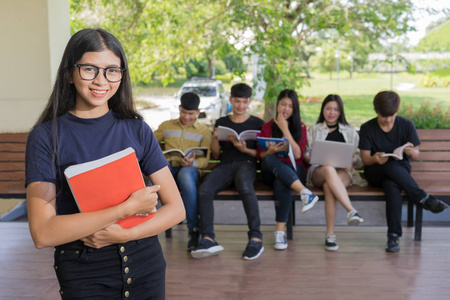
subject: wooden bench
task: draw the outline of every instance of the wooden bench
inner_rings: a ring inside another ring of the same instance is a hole
[[[450,129],[419,130],[418,134],[421,141],[419,160],[412,162],[412,174],[420,187],[430,194],[450,203]],[[1,133],[0,138],[0,202],[4,198],[21,198],[26,199],[26,192],[24,187],[25,173],[25,166],[24,162],[27,133]],[[351,186],[348,190],[351,201],[384,201],[384,193],[380,188]],[[259,201],[273,201],[273,191],[271,187],[264,185],[259,177],[255,184],[255,190]],[[415,240],[421,240],[422,218],[422,208],[419,204],[416,209],[415,224]],[[239,195],[235,189],[227,189],[217,194],[215,200],[240,200]],[[295,203],[300,200],[299,195],[295,195],[290,217],[287,226],[287,235],[289,239],[293,238],[292,228],[295,224]],[[414,217],[413,204],[408,201],[408,226],[414,226]],[[323,200],[323,190],[311,187],[312,191]],[[171,234],[169,229],[166,234],[169,238]]]
[[[26,198],[26,194],[24,186],[25,176],[25,150],[28,133],[1,133],[0,136],[0,198]]]
[[[422,189],[431,194],[449,203],[450,203],[450,129],[437,129],[431,130],[419,129],[418,132],[421,142],[419,160],[412,162],[412,175]],[[362,187],[356,186],[352,186],[347,189],[351,201],[385,201],[384,196],[383,189],[370,186]],[[422,221],[423,209],[421,205],[417,204],[414,223],[414,205],[411,201],[407,201],[406,194],[403,193],[405,200],[408,204],[407,221],[407,227],[415,226],[415,240],[420,241],[422,232]],[[255,183],[255,191],[259,201],[273,201],[273,191],[271,187],[266,185],[262,182],[261,177],[257,176]],[[301,201],[300,196],[293,194],[293,202],[289,219],[287,225],[287,239],[293,239],[293,227],[295,224],[296,201]],[[240,197],[236,189],[232,188],[220,192],[216,195],[215,200],[240,200]],[[323,190],[315,187],[307,186],[322,200],[324,200]],[[166,237],[171,237],[171,232],[169,229],[166,233]],[[208,169],[214,167],[210,165]]]

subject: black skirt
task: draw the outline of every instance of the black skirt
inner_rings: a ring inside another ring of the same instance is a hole
[[[112,245],[99,249],[87,247],[80,241],[57,246],[54,256],[54,266],[60,286],[61,298],[73,300],[78,299],[165,299],[165,274],[166,264],[158,238],[152,237],[120,244]]]

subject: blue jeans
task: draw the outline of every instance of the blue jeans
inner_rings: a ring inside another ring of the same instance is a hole
[[[306,172],[302,165],[297,164],[297,171],[294,170],[290,163],[285,163],[276,157],[272,155],[264,159],[261,166],[262,176],[264,183],[273,187],[274,193],[276,217],[276,222],[281,222],[286,223],[288,219],[290,210],[292,205],[292,200],[291,187],[292,183],[299,179],[304,185],[306,181]]]
[[[412,201],[417,204],[427,195],[417,184],[410,174],[411,168],[409,161],[390,159],[383,165],[376,164],[365,167],[365,176],[370,185],[378,187],[382,187],[385,193],[386,207],[386,216],[388,228],[388,233],[395,233],[402,237],[401,217],[402,211],[402,200],[401,191],[404,190],[408,197],[409,201]]]
[[[172,167],[170,163],[169,166],[170,170],[176,182],[181,194],[184,204],[186,212],[187,223],[188,229],[199,228],[198,208],[197,193],[197,184],[199,177],[199,173],[198,169],[192,166],[182,167]]]
[[[209,174],[205,177],[199,188],[199,210],[201,227],[200,231],[202,235],[215,239],[214,228],[214,207],[213,203],[214,197],[218,192],[225,189],[234,184],[243,202],[244,209],[247,217],[247,223],[249,228],[248,235],[248,239],[255,238],[262,239],[262,234],[260,230],[260,221],[258,201],[254,189],[254,182],[256,174],[256,165],[250,161],[235,161],[231,163],[220,164]]]

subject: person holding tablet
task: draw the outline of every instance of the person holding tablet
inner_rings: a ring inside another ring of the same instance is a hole
[[[310,127],[308,131],[308,143],[310,148],[315,140],[324,140],[347,143],[354,145],[354,149],[352,162],[352,166],[347,169],[336,168],[328,165],[314,165],[310,166],[307,176],[307,184],[323,188],[325,200],[326,234],[325,249],[331,251],[336,251],[339,247],[336,241],[336,237],[334,233],[334,228],[336,219],[338,202],[348,211],[347,218],[348,225],[358,225],[364,221],[351,203],[346,188],[352,184],[363,186],[368,184],[365,180],[361,178],[359,174],[355,169],[363,167],[358,148],[359,138],[357,131],[346,121],[342,99],[338,95],[330,94],[323,101],[320,114],[316,124]],[[309,155],[306,155],[306,159],[309,163]]]
[[[264,124],[261,130],[261,137],[285,138],[289,143],[293,156],[295,167],[293,166],[290,158],[286,157],[277,157],[279,152],[287,151],[285,143],[281,142],[277,144],[272,141],[265,152],[261,147],[257,147],[259,156],[262,161],[261,166],[262,177],[265,184],[273,186],[275,203],[276,219],[276,226],[274,236],[274,248],[277,250],[285,250],[288,246],[285,235],[285,227],[292,205],[292,190],[300,194],[302,201],[302,214],[313,208],[319,198],[304,186],[306,175],[307,166],[304,160],[304,156],[307,142],[306,125],[301,121],[299,103],[297,94],[294,90],[286,89],[279,94],[277,101],[275,118]]]

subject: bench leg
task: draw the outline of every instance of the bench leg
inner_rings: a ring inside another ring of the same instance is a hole
[[[416,205],[416,212],[415,231],[415,236],[414,240],[417,241],[421,241],[422,229],[423,211],[423,207],[421,204],[417,204],[419,205]]]
[[[172,236],[172,228],[170,228],[166,230],[165,233],[165,237],[167,238],[171,238]]]
[[[414,203],[412,201],[408,201],[407,218],[407,227],[413,227],[414,225]]]
[[[290,213],[289,214],[288,221],[286,225],[287,237],[288,240],[292,240],[293,238],[293,228],[295,215],[295,211],[294,200],[293,202]]]

